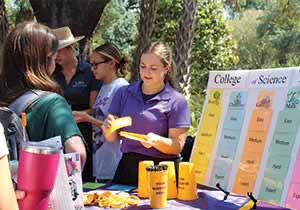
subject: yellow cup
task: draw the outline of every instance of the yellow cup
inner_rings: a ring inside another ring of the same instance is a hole
[[[147,170],[149,178],[149,187],[150,207],[153,208],[165,208],[167,204],[167,187],[168,177],[167,166],[165,165],[157,165],[155,166],[151,166],[147,167]]]
[[[149,166],[153,166],[154,164],[154,162],[152,161],[140,161],[139,164],[138,181],[138,196],[142,198],[148,198],[149,196],[149,191],[148,178],[146,168]]]
[[[183,162],[179,163],[178,185],[178,191],[177,198],[180,200],[194,200],[198,198],[197,191],[197,186],[196,179],[195,175],[194,164],[189,162]]]
[[[170,199],[175,199],[177,196],[176,176],[174,162],[172,161],[163,161],[158,164],[160,165],[167,165],[168,167],[167,172],[168,170],[168,185],[167,190],[168,194],[167,198]]]

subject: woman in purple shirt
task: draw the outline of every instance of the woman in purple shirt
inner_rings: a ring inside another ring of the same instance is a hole
[[[153,160],[155,164],[168,160],[177,163],[180,161],[180,153],[184,145],[187,134],[190,124],[190,117],[187,102],[183,95],[176,91],[174,81],[175,73],[172,67],[172,53],[171,48],[160,42],[154,42],[142,55],[140,61],[140,74],[141,80],[132,84],[120,88],[114,96],[108,113],[110,113],[106,119],[102,128],[107,141],[111,141],[122,140],[121,150],[123,154],[114,177],[114,182],[124,184],[137,185],[138,177],[138,162],[144,160]],[[133,125],[122,129],[124,131],[133,132],[147,135],[147,139],[151,144],[142,143],[125,138],[118,135],[119,130],[107,136],[106,131],[117,117],[131,116]]]

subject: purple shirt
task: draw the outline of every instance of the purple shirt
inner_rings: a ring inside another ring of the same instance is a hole
[[[172,88],[168,82],[166,84],[164,90],[154,97],[145,102],[143,100],[141,89],[141,85],[142,81],[141,81],[119,88],[119,89],[114,96],[108,112],[119,117],[130,116],[132,119],[132,126],[123,128],[124,131],[146,134],[150,132],[160,135],[164,137],[168,137],[168,128],[189,128],[190,124],[190,117],[187,102],[183,95],[182,95]],[[176,157],[176,155],[169,155],[161,152],[153,147],[146,149],[140,142],[129,140],[123,137],[122,142],[121,150],[123,153],[134,152],[150,156],[163,158]]]

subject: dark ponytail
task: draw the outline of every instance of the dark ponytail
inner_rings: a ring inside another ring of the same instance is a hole
[[[128,62],[128,58],[127,56],[123,56],[121,59],[119,64],[118,65],[118,77],[119,75],[124,77],[127,73],[127,67],[129,60]]]
[[[128,58],[126,56],[122,56],[120,50],[115,44],[108,42],[106,42],[106,43],[96,48],[94,51],[104,57],[104,59],[108,61],[111,60],[115,60],[116,64],[116,70],[117,76],[119,76],[123,77],[126,75],[127,71]]]

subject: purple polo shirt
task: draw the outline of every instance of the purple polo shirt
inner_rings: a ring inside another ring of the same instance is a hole
[[[187,102],[184,96],[171,87],[169,83],[167,82],[163,91],[146,102],[145,103],[142,96],[141,87],[142,80],[129,85],[119,88],[113,98],[108,112],[119,117],[130,116],[132,119],[132,126],[123,128],[122,130],[130,132],[134,132],[142,134],[146,134],[150,132],[166,137],[168,137],[168,128],[189,128],[190,124],[190,117]],[[128,140],[122,136],[122,142],[121,151],[124,153],[133,152],[154,157],[166,158],[175,157],[177,155],[170,155],[163,153],[152,147],[148,149],[146,148],[140,143],[136,141]]]

